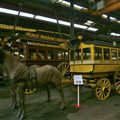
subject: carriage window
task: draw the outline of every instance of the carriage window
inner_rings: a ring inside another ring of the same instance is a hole
[[[90,48],[84,48],[83,51],[83,58],[84,60],[88,59],[92,59],[91,58]]]
[[[111,58],[112,60],[116,60],[117,58],[117,50],[112,49],[111,52]]]
[[[118,58],[120,61],[120,51],[118,51]]]
[[[70,60],[74,60],[74,55],[75,53],[73,49],[70,53]]]
[[[57,55],[57,59],[60,60],[64,58],[64,52],[58,52]]]
[[[54,59],[54,55],[53,51],[48,51],[47,58],[49,60],[53,60]]]
[[[93,59],[98,60],[102,60],[102,48],[95,47],[94,51],[95,49],[95,57],[94,55],[95,58]]]
[[[75,51],[75,60],[81,60],[81,49],[79,49]]]
[[[24,59],[25,55],[24,57],[24,51],[25,50],[21,49],[19,51],[19,57],[20,59]]]
[[[38,55],[38,59],[43,60],[45,59],[45,52],[43,51],[39,51]]]
[[[30,49],[29,52],[29,59],[35,60],[36,58],[37,60],[37,54],[35,49]]]
[[[103,49],[104,53],[104,60],[110,60],[110,49],[105,48]]]
[[[65,60],[68,60],[69,59],[69,55],[68,52],[65,52]]]

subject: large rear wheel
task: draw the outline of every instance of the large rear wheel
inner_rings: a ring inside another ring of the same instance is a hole
[[[118,94],[120,94],[120,68],[115,72],[114,79],[115,80],[114,83],[115,89]]]
[[[60,63],[57,67],[60,71],[62,74],[63,78],[62,83],[63,88],[64,87],[68,86],[71,82],[70,78],[69,80],[69,75],[70,67],[68,62],[64,62]]]
[[[110,94],[111,90],[111,83],[109,79],[105,78],[102,78],[98,80],[96,84],[95,92],[96,96],[99,100],[104,100],[108,98]]]

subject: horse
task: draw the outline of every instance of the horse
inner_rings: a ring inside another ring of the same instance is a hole
[[[36,88],[40,87],[45,86],[48,94],[48,103],[50,100],[50,87],[48,86],[52,85],[56,88],[61,97],[61,110],[65,109],[64,108],[65,101],[64,100],[64,92],[62,88],[62,78],[63,78],[61,73],[58,69],[58,68],[51,65],[37,66],[31,66],[29,67],[15,59],[13,54],[11,52],[1,49],[0,50],[0,63],[2,66],[4,70],[4,74],[6,74],[10,82],[10,91],[12,99],[12,101],[11,108],[14,109],[18,103],[19,107],[19,109],[17,117],[18,120],[23,120],[25,116],[25,99],[24,90],[27,88]]]

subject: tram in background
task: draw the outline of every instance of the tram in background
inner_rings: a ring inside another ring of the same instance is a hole
[[[59,44],[64,43],[68,43],[68,39],[65,38],[55,37],[55,35],[49,36],[53,33],[48,34],[50,35],[45,35],[49,33],[43,34],[26,33],[26,35],[27,37],[22,38],[19,43],[15,43],[12,51],[14,55],[18,59],[22,62],[26,64],[28,66],[36,64],[41,66],[47,64],[53,65],[56,66],[62,62],[68,62],[69,58],[69,51],[66,50],[60,47]]]

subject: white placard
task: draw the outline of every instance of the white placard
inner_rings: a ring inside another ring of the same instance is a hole
[[[74,85],[82,85],[83,84],[83,80],[82,75],[75,75],[73,76],[74,78]]]

